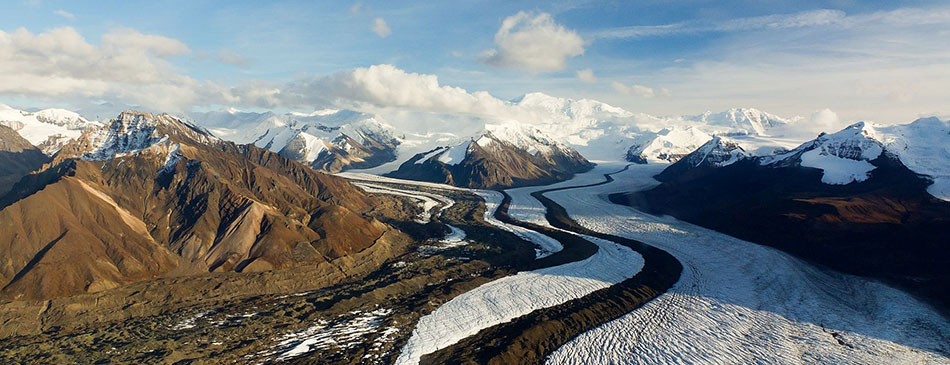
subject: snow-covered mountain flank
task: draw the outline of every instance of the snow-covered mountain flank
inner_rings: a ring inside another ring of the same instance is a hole
[[[663,184],[650,190],[615,196],[613,200],[637,206],[650,212],[669,215],[750,241],[773,246],[842,271],[873,277],[901,286],[944,305],[950,302],[950,274],[945,269],[950,263],[945,244],[950,224],[950,197],[948,191],[950,156],[950,121],[924,117],[908,124],[885,126],[860,121],[832,134],[824,134],[784,153],[759,155],[748,152],[728,137],[717,137],[656,175]]]
[[[87,120],[77,113],[62,109],[51,108],[33,112],[18,110],[0,103],[0,123],[12,129],[35,146],[39,148],[46,154],[51,156],[71,140],[80,136],[84,131],[101,127],[101,123]]]
[[[252,143],[256,146],[270,150],[317,169],[333,172],[338,172],[346,169],[369,168],[394,160],[397,146],[402,142],[395,136],[395,129],[372,115],[348,110],[325,109],[307,113],[293,112],[279,115],[271,112],[259,113],[240,112],[234,108],[195,115],[196,122],[208,127],[217,136],[239,143]]]

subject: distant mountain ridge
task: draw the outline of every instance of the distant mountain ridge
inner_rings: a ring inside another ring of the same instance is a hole
[[[344,170],[373,167],[396,159],[396,149],[402,141],[395,137],[393,127],[368,114],[347,110],[337,110],[327,109],[304,114],[294,112],[278,115],[270,112],[262,113],[245,113],[235,110],[228,110],[199,114],[196,120],[210,129],[214,134],[239,143],[252,143],[257,146],[288,157],[296,161],[324,171],[337,172]]]
[[[484,131],[467,141],[451,146],[439,147],[426,153],[417,154],[389,175],[393,177],[442,183],[473,188],[497,188],[550,183],[571,178],[573,174],[590,170],[594,166],[571,147],[552,139],[538,129],[516,123],[487,125]]]
[[[101,123],[87,120],[77,113],[68,110],[52,108],[34,112],[30,112],[19,110],[0,104],[0,125],[4,125],[12,129],[46,154],[51,156],[73,139],[77,138],[85,131],[102,127]]]

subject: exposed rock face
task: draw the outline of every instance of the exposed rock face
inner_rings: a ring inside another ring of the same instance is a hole
[[[708,170],[727,166],[737,162],[754,158],[751,154],[747,152],[737,143],[725,137],[716,136],[693,152],[681,158],[659,174],[656,178],[661,181],[668,181],[679,175],[686,174],[699,174]]]
[[[323,262],[362,250],[371,245],[391,227],[362,215],[375,201],[344,180],[312,170],[285,157],[251,145],[237,145],[214,138],[209,133],[175,117],[127,111],[100,130],[88,132],[62,149],[47,170],[23,178],[0,202],[0,280],[3,284],[2,295],[15,298],[44,298],[104,290],[132,282],[166,275],[181,275],[213,271],[259,271]]]
[[[947,146],[946,122],[922,120],[908,125],[889,127],[898,133],[860,123],[834,134],[824,135],[784,154],[756,157],[742,154],[724,144],[707,145],[672,165],[656,177],[664,183],[651,190],[612,196],[615,201],[638,206],[651,212],[669,215],[750,241],[772,246],[830,267],[851,273],[883,279],[933,299],[946,310],[950,305],[950,257],[946,238],[950,233],[950,202],[938,198],[943,189],[933,189],[945,175],[939,175],[944,159],[931,143],[922,143],[916,135],[944,140],[931,142]],[[925,127],[930,133],[914,133]]]
[[[0,196],[2,196],[22,177],[27,174],[40,168],[43,164],[48,162],[49,158],[41,151],[19,135],[16,131],[6,126],[0,125]]]
[[[575,150],[548,138],[536,130],[525,130],[520,126],[497,126],[489,125],[486,132],[477,138],[451,147],[441,147],[423,154],[419,154],[401,165],[398,170],[389,175],[393,177],[443,183],[472,188],[500,188],[551,183],[568,179],[577,173],[589,170],[594,166]]]

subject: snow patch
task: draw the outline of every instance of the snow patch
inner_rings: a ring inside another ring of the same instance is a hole
[[[471,141],[467,141],[450,148],[445,152],[438,156],[438,161],[450,165],[456,165],[462,162],[466,157]]]
[[[833,155],[823,154],[821,150],[816,149],[806,152],[801,155],[801,166],[821,169],[823,173],[821,180],[823,183],[833,185],[845,185],[855,182],[862,182],[866,180],[870,177],[869,173],[877,167],[865,160],[856,160],[838,157]]]

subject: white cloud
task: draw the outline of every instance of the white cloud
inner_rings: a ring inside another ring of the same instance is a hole
[[[676,91],[675,97],[650,99],[626,98],[620,93],[593,95],[589,96],[629,109],[654,114],[685,114],[743,106],[750,106],[781,115],[807,115],[817,109],[832,108],[844,124],[860,120],[867,120],[882,123],[906,123],[922,112],[948,113],[946,100],[950,99],[950,50],[946,46],[950,40],[950,6],[917,9],[909,8],[853,15],[822,25],[784,28],[780,31],[736,32],[713,43],[705,49],[691,50],[685,62],[671,63],[660,69],[647,69],[626,77],[644,85],[660,85]]]
[[[454,50],[449,53],[454,57],[459,58],[460,58],[464,57],[464,53],[460,51],[456,50]]]
[[[816,111],[811,114],[807,127],[810,131],[819,133],[822,132],[833,132],[842,129],[847,123],[842,121],[836,113],[828,108],[824,108]]]
[[[245,67],[249,65],[249,60],[230,50],[225,48],[217,50],[216,57],[218,61],[223,63],[230,64],[240,67]]]
[[[505,102],[492,96],[486,92],[469,92],[463,89],[439,84],[437,76],[407,72],[390,65],[375,65],[370,67],[347,70],[328,75],[301,79],[282,86],[270,85],[260,85],[244,90],[232,89],[232,95],[240,101],[266,106],[307,107],[330,104],[338,106],[358,108],[375,107],[380,108],[391,107],[406,108],[426,112],[495,115],[505,114],[508,106]],[[263,101],[254,98],[270,98]],[[264,93],[259,89],[270,90]]]
[[[770,29],[785,29],[818,26],[845,22],[847,16],[844,12],[837,10],[820,9],[788,14],[781,14],[732,19],[718,22],[700,21],[691,21],[659,25],[637,26],[611,28],[598,31],[591,34],[595,38],[640,38],[644,37],[711,32],[728,32],[751,31]]]
[[[662,88],[656,89],[641,85],[635,84],[629,86],[615,81],[610,84],[614,90],[625,95],[635,95],[643,98],[666,97],[671,95],[671,93],[668,89]]]
[[[61,9],[54,11],[54,14],[61,16],[68,19],[75,19],[75,15],[71,13]]]
[[[555,23],[551,14],[543,13],[536,14],[523,11],[504,19],[494,39],[497,48],[487,51],[485,61],[488,65],[525,70],[531,72],[547,72],[563,70],[566,66],[567,59],[582,55],[584,51],[584,40],[574,31]]]
[[[385,38],[392,34],[391,30],[386,22],[383,18],[376,18],[371,29],[375,33],[381,38]]]
[[[117,29],[103,35],[99,45],[89,43],[72,27],[63,27],[36,34],[21,28],[11,33],[0,31],[0,94],[45,99],[68,98],[100,98],[129,103],[147,104],[156,108],[175,110],[186,103],[204,100],[214,89],[214,85],[177,74],[167,60],[172,57],[190,53],[190,49],[180,41],[160,36],[143,34],[131,29]]]
[[[352,14],[356,14],[360,12],[362,9],[362,4],[358,2],[356,3],[355,3],[348,8],[348,13]]]
[[[581,70],[578,70],[576,73],[577,78],[582,81],[588,83],[596,83],[598,80],[594,73],[592,69],[585,69]]]

